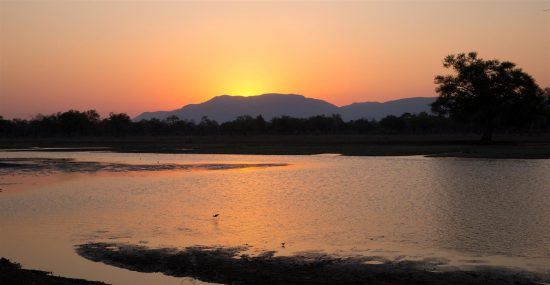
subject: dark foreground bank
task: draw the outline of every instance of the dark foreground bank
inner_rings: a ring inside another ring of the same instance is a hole
[[[4,139],[0,140],[0,149],[11,149],[54,148],[49,151],[76,150],[89,150],[125,152],[134,153],[140,152],[157,153],[187,153],[220,154],[301,155],[306,155],[328,153],[338,153],[343,155],[364,156],[384,156],[421,155],[443,157],[504,158],[550,158],[550,135],[539,135],[521,136],[505,135],[495,136],[495,142],[491,144],[480,144],[478,135],[327,135],[287,136],[280,135],[274,136],[202,136],[168,137],[100,137],[76,138]]]
[[[242,253],[245,247],[224,248],[220,247],[191,247],[181,250],[165,248],[155,249],[137,245],[105,243],[91,243],[77,246],[76,251],[82,256],[93,261],[106,263],[115,266],[141,272],[158,272],[177,277],[192,277],[203,281],[230,284],[373,284],[386,285],[411,284],[436,285],[469,284],[473,285],[542,284],[543,279],[531,273],[514,271],[501,268],[486,267],[468,271],[458,270],[437,271],[441,261],[389,261],[374,257],[353,257],[341,258],[333,256],[313,253],[290,256],[274,256],[274,252],[266,252],[257,256],[249,256]]]
[[[89,281],[81,279],[76,279],[54,276],[49,272],[41,271],[37,270],[23,269],[20,264],[11,262],[10,260],[4,258],[0,258],[0,284],[21,285],[27,285],[31,284],[42,285],[63,285],[67,284],[76,285],[96,285],[105,284],[105,283],[94,281]]]

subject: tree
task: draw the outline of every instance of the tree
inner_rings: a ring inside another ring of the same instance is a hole
[[[57,120],[63,133],[70,136],[79,135],[86,135],[91,133],[97,124],[99,120],[99,114],[94,110],[90,110],[82,112],[75,110],[71,110],[61,113],[57,113],[55,118],[47,118],[47,116],[40,116],[36,119],[42,121],[51,120],[55,121]]]
[[[123,113],[110,113],[108,118],[104,119],[104,121],[103,121],[106,126],[107,131],[112,135],[118,136],[125,135],[127,134],[129,130],[132,125],[132,122],[130,118],[127,114]]]
[[[399,117],[392,115],[387,116],[381,119],[379,123],[380,127],[386,131],[391,133],[395,132],[399,133],[400,132],[405,128],[405,124],[403,119],[411,114],[406,113],[409,115],[405,115],[405,117]]]
[[[437,85],[436,92],[440,95],[432,105],[432,110],[441,115],[448,115],[454,119],[481,124],[483,131],[482,141],[491,142],[495,126],[505,118],[516,117],[518,121],[514,122],[526,125],[533,121],[537,114],[544,111],[544,97],[541,89],[530,75],[524,72],[513,63],[507,61],[491,60],[482,60],[474,51],[467,54],[449,55],[443,60],[443,67],[454,70],[454,74],[446,75],[439,75],[434,78]]]
[[[180,122],[179,116],[178,118],[176,115],[172,115],[168,117],[165,120],[166,123],[170,126],[178,125],[176,124],[179,122]]]
[[[212,135],[217,133],[219,127],[218,123],[214,120],[209,119],[207,116],[203,116],[200,122],[197,126],[197,129],[200,135]]]

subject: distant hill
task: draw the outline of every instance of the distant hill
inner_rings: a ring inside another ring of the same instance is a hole
[[[182,119],[191,119],[199,122],[203,116],[221,122],[232,120],[241,115],[247,115],[256,116],[261,114],[267,120],[277,116],[287,115],[293,117],[303,118],[321,114],[332,114],[337,113],[338,107],[322,100],[307,98],[301,95],[289,94],[264,94],[262,95],[249,97],[224,95],[215,97],[208,101],[198,104],[189,104],[180,109],[171,111],[149,112],[144,113],[136,117],[135,120],[155,118],[163,119],[173,115],[175,115]]]
[[[380,119],[386,116],[391,115],[399,116],[406,113],[416,114],[422,112],[431,112],[430,108],[430,104],[434,102],[435,97],[413,97],[411,98],[407,98],[384,102],[383,103],[377,102],[371,102],[355,103],[340,107],[339,112],[344,120],[355,120],[361,118],[376,119]]]
[[[144,112],[133,119],[136,121],[153,118],[164,119],[173,115],[183,119],[188,119],[196,121],[200,121],[203,116],[221,122],[232,120],[239,116],[244,115],[256,116],[261,115],[267,120],[276,117],[285,115],[298,118],[305,118],[317,115],[325,115],[340,114],[344,120],[352,120],[361,118],[378,119],[388,115],[400,115],[406,112],[417,113],[430,110],[429,105],[436,98],[409,98],[381,103],[375,102],[356,103],[342,107],[338,107],[325,101],[294,94],[277,94],[273,93],[249,97],[224,95],[215,97],[208,101],[198,104],[190,104],[176,110],[170,111]]]

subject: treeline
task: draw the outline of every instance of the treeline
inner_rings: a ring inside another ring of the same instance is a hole
[[[117,114],[111,113],[107,118],[101,118],[95,110],[81,111],[71,110],[50,115],[39,115],[30,120],[15,119],[11,120],[3,119],[0,115],[0,137],[8,138],[15,137],[71,137],[94,136],[160,136],[215,135],[247,135],[270,134],[300,135],[307,134],[434,134],[479,133],[483,131],[475,121],[467,124],[456,121],[444,116],[438,116],[426,113],[412,114],[406,113],[400,116],[388,116],[379,120],[361,119],[349,121],[345,121],[338,115],[327,116],[321,115],[308,118],[277,117],[267,121],[261,116],[241,116],[232,121],[219,123],[204,116],[200,122],[188,120],[182,120],[174,115],[164,120],[153,119],[134,122],[127,114],[121,113]],[[505,122],[499,125],[497,131],[511,133],[538,132],[550,132],[550,112],[546,116],[542,116],[532,124],[524,125]]]

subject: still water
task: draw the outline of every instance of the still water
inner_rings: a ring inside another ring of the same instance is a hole
[[[54,170],[22,171],[10,168],[0,169],[0,255],[21,263],[30,268],[52,271],[58,275],[96,280],[117,284],[201,284],[197,280],[168,277],[160,274],[137,273],[86,260],[74,252],[74,245],[99,241],[128,243],[156,247],[183,247],[197,245],[252,246],[252,253],[273,250],[282,256],[307,251],[323,252],[345,256],[354,255],[378,256],[390,259],[439,259],[449,266],[469,266],[490,265],[514,267],[539,272],[550,271],[550,160],[504,160],[412,157],[351,157],[332,155],[292,156],[162,154],[127,154],[104,152],[0,152],[0,158],[68,158],[90,162],[150,165],[181,164],[216,164],[217,167],[163,170]],[[224,164],[255,165],[266,163],[276,165],[226,168]]]

